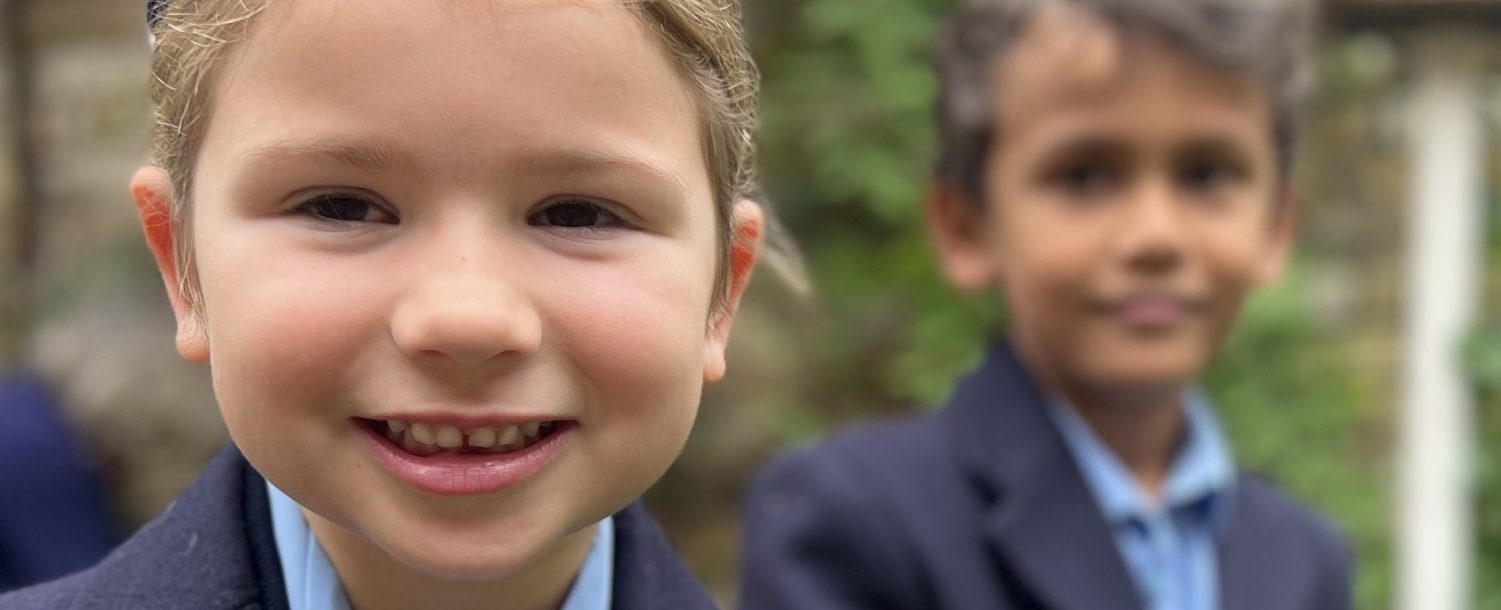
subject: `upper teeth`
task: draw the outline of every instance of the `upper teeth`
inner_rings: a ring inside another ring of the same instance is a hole
[[[479,427],[465,430],[451,425],[434,425],[396,420],[386,420],[388,438],[407,451],[421,455],[430,455],[445,449],[451,450],[466,447],[485,450],[494,453],[513,451],[527,447],[552,428],[552,422],[530,422],[497,428]]]

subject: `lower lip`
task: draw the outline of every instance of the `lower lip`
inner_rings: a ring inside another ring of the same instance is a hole
[[[425,457],[406,453],[370,426],[357,423],[378,463],[394,477],[422,491],[438,495],[455,496],[476,495],[498,492],[519,484],[537,474],[555,459],[571,439],[576,424],[562,421],[552,433],[525,449],[505,454],[473,454],[441,453]]]

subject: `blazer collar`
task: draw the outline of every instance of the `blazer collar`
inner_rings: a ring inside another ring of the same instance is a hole
[[[716,606],[694,577],[685,567],[641,502],[637,501],[614,515],[616,537],[612,607],[616,610],[642,610],[660,608],[691,610],[716,610]]]
[[[990,348],[981,367],[960,382],[944,411],[945,429],[960,462],[986,503],[983,533],[1001,561],[1012,568],[1041,606],[1061,610],[1085,610],[1101,608],[1141,608],[1140,599],[1111,533],[1061,437],[1045,411],[1047,403],[1009,346],[999,341]]]
[[[126,606],[143,608],[225,610],[254,607],[276,610],[286,609],[284,590],[267,588],[256,547],[255,505],[247,501],[246,491],[259,488],[264,496],[264,485],[233,445],[218,454],[197,480],[160,514],[99,564],[75,578],[82,593],[73,607],[92,610]],[[273,545],[270,559],[275,562]]]
[[[671,608],[685,610],[718,610],[716,606],[681,561],[641,502],[636,501],[613,516],[615,533],[611,607],[616,610],[644,610],[658,608]],[[287,606],[283,577],[275,545],[265,480],[245,462],[244,475],[246,527],[245,531],[262,608],[266,610],[285,610]]]
[[[69,579],[42,586],[53,590],[36,592],[40,599],[72,599],[78,610],[112,610],[121,606],[181,610],[287,609],[286,589],[276,548],[265,480],[251,467],[235,446],[229,445],[207,467],[198,480],[154,520],[95,567]],[[687,610],[716,610],[716,606],[681,562],[639,501],[613,516],[616,529],[612,607],[616,610],[680,609]]]
[[[1286,550],[1300,548],[1308,542],[1299,528],[1290,528],[1292,515],[1285,512],[1268,510],[1266,503],[1271,492],[1252,476],[1242,475],[1238,483],[1239,488],[1233,499],[1234,507],[1219,550],[1220,585],[1223,610],[1259,610],[1263,608],[1288,608],[1306,605],[1308,599],[1316,598],[1319,592],[1314,589],[1321,580],[1318,576],[1310,575],[1308,563],[1290,560]],[[1321,607],[1350,607],[1325,598]]]
[[[615,532],[611,607],[616,610],[667,608],[687,610],[716,610],[716,606],[681,562],[643,505],[638,500],[613,516]],[[286,590],[275,545],[264,479],[246,464],[246,529],[256,580],[265,610],[287,609]]]

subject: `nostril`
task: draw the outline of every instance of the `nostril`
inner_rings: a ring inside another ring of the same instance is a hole
[[[475,364],[506,356],[524,355],[535,351],[540,342],[541,322],[536,312],[527,304],[518,300],[504,302],[489,299],[480,301],[455,301],[420,303],[409,303],[397,311],[391,326],[391,336],[398,348],[412,357],[425,359],[444,358],[463,364]]]

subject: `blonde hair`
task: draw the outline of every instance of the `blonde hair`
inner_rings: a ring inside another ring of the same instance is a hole
[[[709,169],[719,233],[718,274],[713,300],[716,310],[725,304],[728,271],[726,263],[732,242],[730,222],[732,205],[756,194],[754,131],[756,122],[759,76],[746,43],[738,4],[732,0],[622,0],[649,24],[671,55],[697,103],[704,133],[703,152]],[[168,174],[173,190],[171,217],[182,293],[194,307],[201,305],[190,231],[191,198],[194,164],[212,109],[210,101],[214,65],[229,46],[246,38],[255,16],[264,10],[270,0],[166,0],[153,15],[152,99],[156,120],[153,138],[153,162]],[[804,284],[796,249],[772,215],[766,210],[769,260],[796,288]]]

